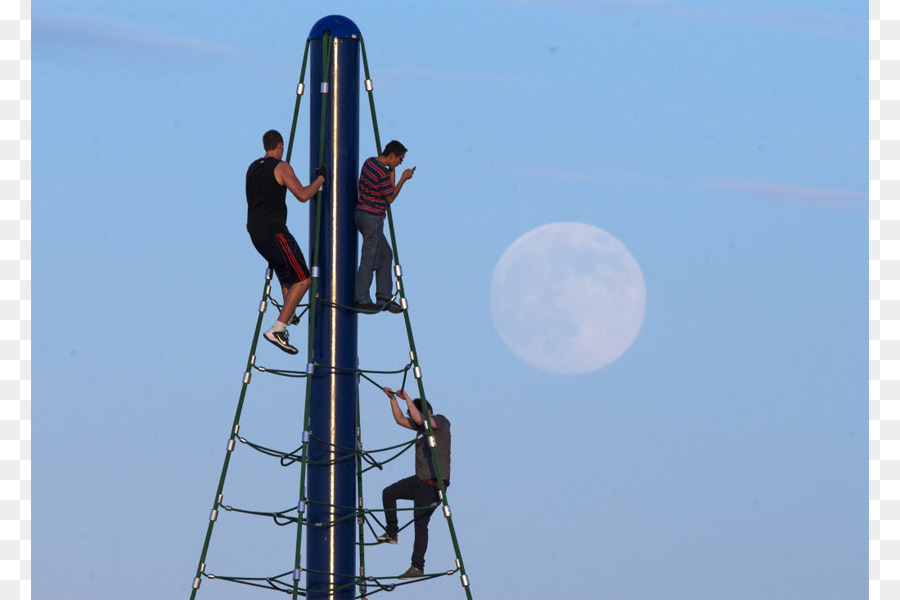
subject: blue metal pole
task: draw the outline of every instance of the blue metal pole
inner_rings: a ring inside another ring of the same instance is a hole
[[[307,476],[307,595],[308,599],[351,599],[355,597],[356,551],[356,461],[353,454],[356,441],[356,420],[357,314],[321,301],[316,309],[312,343],[315,368],[310,384],[309,429],[311,435]],[[352,307],[356,268],[357,236],[353,217],[357,195],[359,129],[360,32],[355,24],[344,16],[332,15],[320,19],[310,31],[310,179],[315,179],[314,170],[322,162],[327,166],[328,178],[321,195],[310,203],[310,255],[318,268],[318,292],[321,299]]]

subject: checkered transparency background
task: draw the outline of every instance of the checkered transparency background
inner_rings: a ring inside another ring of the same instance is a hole
[[[31,175],[30,171],[31,139],[30,93],[31,89],[30,3],[25,0],[0,0],[0,599],[30,598],[31,517],[30,512],[31,475],[31,418],[30,413],[31,375],[30,371],[31,339],[30,285],[31,281]]]
[[[0,249],[0,389],[0,598],[30,598],[31,521],[30,516],[31,466],[30,379],[30,281],[31,277],[30,176],[31,135],[30,94],[31,65],[30,56],[30,5],[21,0],[3,0],[0,4]]]
[[[29,598],[31,594],[31,239],[31,21],[29,3],[22,0],[0,0],[0,598]]]
[[[900,461],[900,2],[894,0],[870,3],[870,244],[870,458],[869,462],[870,496],[870,599],[885,600],[900,598]]]

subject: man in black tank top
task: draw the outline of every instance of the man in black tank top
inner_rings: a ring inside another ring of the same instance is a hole
[[[311,285],[310,275],[302,252],[286,226],[287,212],[285,191],[290,190],[299,201],[305,202],[314,196],[327,179],[324,165],[316,169],[317,179],[307,186],[303,186],[289,164],[281,160],[284,152],[283,138],[277,130],[270,130],[263,135],[265,156],[254,161],[248,168],[245,185],[248,208],[247,229],[254,247],[267,261],[278,277],[283,293],[283,307],[274,325],[263,334],[266,339],[289,354],[297,354],[298,350],[290,344],[286,327],[294,318],[294,311]]]

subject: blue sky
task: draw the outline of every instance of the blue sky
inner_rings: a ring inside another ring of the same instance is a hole
[[[154,599],[187,597],[202,544],[256,317],[264,269],[244,230],[243,176],[267,128],[289,129],[305,38],[319,17],[340,13],[354,20],[365,37],[382,140],[398,138],[410,149],[405,164],[418,168],[393,210],[407,293],[428,397],[453,423],[453,515],[475,598],[782,599],[853,599],[867,596],[867,252],[868,121],[867,6],[861,2],[792,1],[742,2],[289,2],[45,1],[33,4],[34,314],[34,350],[33,597],[37,599]],[[584,222],[607,231],[625,245],[642,268],[647,290],[646,320],[632,348],[610,366],[583,376],[552,375],[525,364],[503,345],[492,324],[488,294],[493,269],[506,248],[537,226],[564,221]],[[231,515],[219,519],[210,556],[212,570],[288,570],[293,548],[283,533]],[[302,383],[255,376],[241,432],[279,447],[295,447],[302,421]],[[233,458],[225,495],[236,504],[287,507],[296,495],[296,476],[241,451]],[[380,315],[360,321],[360,361],[374,369],[405,365],[405,333],[399,318]],[[377,389],[363,388],[364,441],[371,448],[406,440]],[[369,572],[399,572],[407,567],[411,540],[367,553]],[[455,576],[392,592],[391,598],[464,598]],[[453,554],[443,522],[434,518],[428,568],[451,569]],[[412,472],[412,458],[372,476],[366,497],[376,506],[380,488]],[[204,582],[200,598],[272,597],[220,582]],[[307,206],[290,205],[289,225],[306,249]],[[366,105],[361,108],[361,159],[375,152]],[[259,363],[299,369],[276,349],[260,348]],[[307,109],[302,114],[294,165],[306,165]]]

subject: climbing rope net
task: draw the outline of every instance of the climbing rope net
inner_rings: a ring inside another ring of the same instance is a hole
[[[296,322],[309,310],[308,361],[304,369],[298,370],[267,367],[257,364],[256,349],[267,308],[270,304],[281,310],[282,306],[271,295],[273,270],[267,269],[256,325],[223,464],[202,550],[192,587],[191,600],[195,599],[204,579],[230,582],[292,595],[293,599],[313,593],[337,593],[351,586],[357,588],[356,598],[365,598],[375,593],[392,591],[398,587],[436,578],[458,574],[467,598],[471,600],[472,596],[453,522],[445,485],[441,476],[434,434],[427,408],[423,412],[426,437],[437,473],[440,505],[448,527],[456,558],[450,568],[413,579],[401,579],[396,575],[372,575],[366,573],[365,548],[380,543],[374,538],[385,528],[384,509],[365,507],[363,496],[363,476],[374,469],[380,470],[415,446],[416,439],[373,450],[365,450],[361,438],[359,384],[365,380],[381,390],[377,377],[402,378],[398,389],[405,389],[409,373],[414,375],[424,406],[428,406],[412,330],[390,205],[386,209],[393,255],[397,294],[393,297],[400,303],[404,317],[409,348],[408,360],[404,366],[393,370],[343,369],[339,367],[312,363],[312,344],[316,313],[320,304],[343,310],[356,311],[319,295],[318,289],[318,254],[322,191],[318,195],[311,267],[312,280],[309,303],[300,306],[301,311]],[[242,576],[214,573],[208,568],[207,559],[214,528],[221,511],[262,518],[277,527],[297,526],[294,566],[284,572],[255,576]],[[254,371],[261,374],[306,380],[306,388],[302,440],[292,449],[276,448],[240,435],[241,419],[247,394]],[[224,488],[232,454],[242,446],[287,468],[300,466],[300,490],[298,503],[276,510],[256,510],[225,503]],[[311,375],[321,368],[356,372],[357,381],[356,404],[356,447],[337,446],[313,435],[309,427]],[[347,582],[339,587],[327,590],[312,590],[301,586],[303,572],[323,574],[303,567],[301,547],[304,528],[309,526],[326,527],[354,517],[358,526],[359,574],[327,573]],[[327,505],[310,500],[306,495],[306,471],[308,465],[330,465],[349,460],[356,462],[358,504],[354,507]],[[378,129],[372,84],[363,38],[359,37],[365,75],[365,87],[369,101],[377,151],[382,150]],[[286,157],[289,163],[295,136],[310,45],[309,39],[305,48]],[[308,523],[307,510],[313,503],[325,506],[342,515],[329,523]],[[331,448],[334,458],[327,461],[313,461],[308,457],[311,442]],[[327,83],[330,46],[330,35],[326,31],[323,35],[323,81]],[[324,154],[326,104],[323,100],[321,124],[319,156]],[[428,507],[415,507],[397,508],[398,514]],[[399,527],[401,531],[414,523],[412,517]],[[323,94],[327,93],[327,85],[323,85]]]

